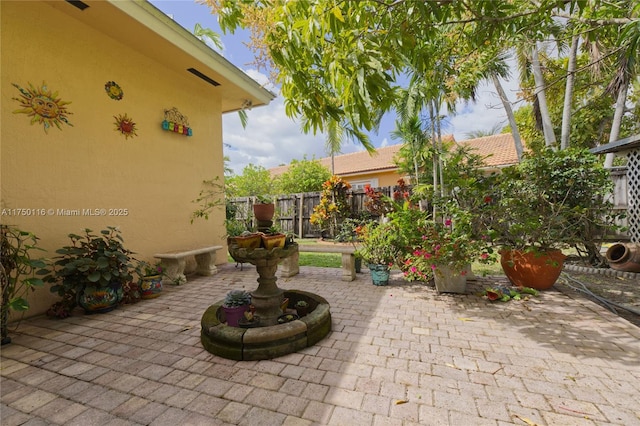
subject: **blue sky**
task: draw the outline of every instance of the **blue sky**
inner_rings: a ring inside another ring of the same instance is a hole
[[[236,113],[228,114],[223,117],[223,130],[224,154],[230,158],[229,165],[236,174],[241,174],[244,167],[250,163],[268,168],[290,163],[292,159],[309,159],[326,157],[325,138],[322,134],[315,135],[302,133],[299,123],[286,116],[282,97],[278,96],[269,106],[256,108],[248,112],[249,121],[247,127],[243,129]],[[216,17],[210,13],[209,8],[192,0],[149,0],[158,8],[167,14],[172,16],[174,20],[188,30],[192,32],[196,23],[218,32],[221,36],[224,48],[220,53],[227,59],[260,83],[279,95],[278,88],[270,86],[266,74],[257,71],[251,64],[253,58],[252,53],[243,43],[246,39],[246,34],[242,32],[231,35],[222,34],[217,23]],[[442,133],[453,133],[456,140],[467,140],[466,133],[478,130],[488,130],[498,123],[506,125],[506,116],[499,100],[492,86],[481,86],[478,91],[478,101],[474,104],[459,104],[457,114],[448,117],[449,126]],[[370,134],[370,138],[375,147],[380,147],[400,143],[389,136],[395,126],[393,114],[387,114],[383,120],[379,132]],[[513,103],[517,87],[515,78],[510,82],[503,82],[505,90]],[[359,144],[345,143],[341,153],[359,151],[363,149]]]

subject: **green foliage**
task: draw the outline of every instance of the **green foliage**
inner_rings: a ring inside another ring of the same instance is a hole
[[[277,177],[276,182],[278,192],[284,194],[290,194],[321,191],[323,183],[331,178],[331,172],[317,160],[307,160],[306,157],[302,160],[292,160],[287,171],[281,175]]]
[[[44,285],[43,280],[35,276],[37,270],[47,265],[42,259],[33,258],[33,252],[42,249],[37,247],[38,239],[34,234],[9,225],[0,225],[0,282],[1,286],[0,325],[1,337],[4,342],[8,336],[7,324],[10,311],[23,312],[29,309],[27,298],[28,293]]]
[[[225,197],[225,191],[223,186],[219,177],[215,177],[214,179],[202,181],[205,188],[201,190],[197,199],[192,202],[200,205],[192,214],[191,219],[191,224],[197,218],[203,218],[207,220],[214,210],[221,208],[225,206],[226,210],[234,207],[230,207],[226,204]],[[230,214],[227,210],[226,215]]]
[[[401,247],[398,242],[397,233],[397,229],[389,223],[372,223],[362,228],[360,232],[361,247],[355,253],[360,257],[368,264],[391,265],[395,262],[401,252]]]
[[[519,165],[505,169],[500,176],[494,199],[487,200],[491,207],[487,213],[495,242],[516,249],[524,249],[531,247],[542,250],[557,248],[561,249],[571,245],[584,247],[591,256],[597,257],[595,245],[606,230],[614,228],[613,206],[609,200],[612,184],[609,174],[602,166],[598,158],[586,150],[568,149],[560,151],[547,150],[526,156]]]
[[[227,179],[226,184],[228,191],[227,197],[231,198],[250,196],[265,196],[275,194],[275,187],[269,171],[262,166],[257,166],[250,164],[243,169],[242,175],[231,176]]]
[[[581,78],[591,71],[602,71],[602,80],[591,80],[591,87],[579,83],[579,91],[609,86],[625,74],[633,81],[638,74],[637,54],[640,37],[637,1],[593,2],[580,1],[560,2],[556,0],[472,1],[437,2],[433,1],[352,1],[336,2],[332,0],[281,2],[204,0],[214,8],[224,32],[246,27],[252,31],[252,41],[259,63],[272,65],[286,101],[286,113],[292,117],[303,117],[304,132],[326,131],[332,121],[354,130],[372,130],[377,128],[383,113],[395,108],[401,96],[397,81],[400,74],[412,81],[421,107],[447,105],[453,107],[457,99],[474,99],[479,82],[496,75],[505,76],[502,52],[515,47],[530,51],[536,40],[570,40],[574,34],[580,35],[584,46],[602,55],[578,66],[576,74]],[[596,100],[599,96],[594,89],[588,96],[577,95],[574,109],[589,108],[588,100]],[[547,79],[547,89],[562,88],[566,73],[557,72],[557,79]],[[577,119],[587,125],[597,114],[577,115]],[[579,134],[587,137],[600,136],[599,132]]]
[[[98,288],[112,287],[119,288],[133,279],[133,273],[136,269],[132,252],[124,247],[120,231],[114,227],[107,227],[107,229],[100,231],[100,235],[95,235],[91,229],[84,229],[84,235],[68,234],[72,244],[56,250],[57,256],[41,272],[45,275],[43,280],[52,284],[50,290],[67,300],[75,306],[77,296],[85,290],[92,291]]]

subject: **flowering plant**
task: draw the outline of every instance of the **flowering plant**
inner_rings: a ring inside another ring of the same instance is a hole
[[[310,218],[311,224],[315,225],[322,229],[328,227],[332,236],[336,231],[339,223],[351,214],[350,193],[351,185],[338,176],[333,175],[329,180],[323,182],[320,203],[314,207],[314,211]]]
[[[431,226],[422,237],[423,243],[421,247],[415,249],[405,257],[403,268],[405,279],[412,281],[416,280],[427,281],[432,277],[435,270],[440,266],[446,266],[456,273],[462,275],[466,274],[466,267],[474,261],[479,261],[483,263],[488,263],[495,260],[495,255],[485,239],[474,239],[470,233],[458,230],[451,219],[447,219],[442,223],[433,222]]]
[[[164,275],[165,269],[161,262],[157,262],[153,265],[144,261],[140,261],[137,269],[140,276],[145,277],[153,276],[158,275]]]

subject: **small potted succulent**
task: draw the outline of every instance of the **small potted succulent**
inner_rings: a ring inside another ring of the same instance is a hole
[[[244,313],[248,310],[251,303],[251,295],[249,292],[242,290],[231,290],[226,295],[222,305],[226,320],[228,326],[237,327],[239,326],[238,321],[244,317]]]
[[[299,317],[303,317],[307,315],[309,311],[309,303],[304,300],[300,300],[296,302],[294,306]]]

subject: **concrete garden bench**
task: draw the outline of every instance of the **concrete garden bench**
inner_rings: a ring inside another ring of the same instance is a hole
[[[209,276],[217,273],[217,268],[215,265],[216,251],[223,248],[221,246],[210,246],[188,250],[177,250],[164,253],[155,254],[154,257],[161,260],[166,269],[163,284],[180,284],[186,282],[186,277],[184,273],[186,262],[186,258],[190,256],[194,256],[197,264],[196,273],[203,276]]]
[[[337,245],[321,244],[315,245],[299,244],[298,252],[333,253],[340,253],[342,256],[342,281],[354,281],[356,276],[355,267],[355,254],[356,248],[352,245]],[[283,260],[279,268],[281,277],[290,277],[299,274],[299,253],[295,253]]]

